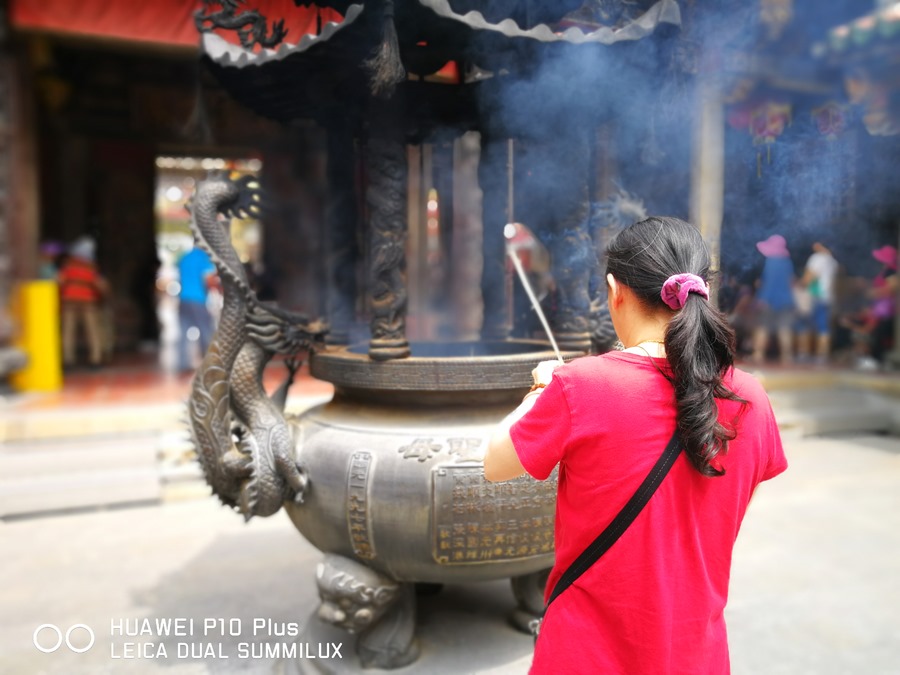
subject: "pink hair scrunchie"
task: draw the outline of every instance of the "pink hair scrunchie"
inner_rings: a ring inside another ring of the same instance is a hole
[[[696,275],[688,273],[683,273],[669,277],[662,286],[661,297],[665,304],[674,310],[681,309],[684,305],[689,293],[696,293],[708,300],[709,294],[707,286],[703,279]]]

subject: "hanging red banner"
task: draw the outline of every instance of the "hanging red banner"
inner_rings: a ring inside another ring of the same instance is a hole
[[[10,24],[15,29],[47,32],[161,45],[198,47],[200,36],[195,21],[195,12],[202,9],[205,14],[222,12],[223,8],[219,2],[204,3],[181,0],[153,0],[149,2],[136,2],[130,0],[10,0],[9,13]],[[286,42],[297,43],[305,34],[315,34],[324,22],[342,20],[341,15],[330,9],[320,9],[314,6],[298,7],[293,0],[248,0],[239,4],[233,16],[249,15],[255,11],[267,20],[269,27],[275,21],[283,20],[287,31]],[[222,37],[237,42],[236,34],[223,32]]]

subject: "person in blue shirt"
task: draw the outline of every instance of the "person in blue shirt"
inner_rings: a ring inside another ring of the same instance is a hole
[[[770,336],[774,331],[777,335],[781,362],[786,365],[792,362],[794,313],[795,307],[793,288],[795,280],[793,266],[785,238],[775,233],[767,239],[756,244],[757,249],[766,257],[756,296],[758,307],[758,324],[754,332],[752,360],[759,365],[764,362]]]
[[[191,341],[197,341],[202,355],[206,353],[213,335],[213,321],[207,305],[208,290],[215,285],[217,279],[216,270],[207,253],[200,248],[195,246],[179,260],[178,266],[180,286],[178,315],[179,319],[178,371],[185,372],[193,370],[191,361],[190,346]]]

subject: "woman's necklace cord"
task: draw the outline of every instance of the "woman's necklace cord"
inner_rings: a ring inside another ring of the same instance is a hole
[[[648,356],[659,358],[665,356],[664,345],[664,340],[644,340],[624,350],[624,351],[632,353],[641,353],[635,350],[639,350]],[[652,348],[653,354],[646,346],[655,345]]]

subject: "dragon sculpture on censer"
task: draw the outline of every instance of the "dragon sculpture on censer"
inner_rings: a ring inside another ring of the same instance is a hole
[[[552,564],[556,480],[520,479],[496,486],[484,481],[480,454],[490,433],[530,386],[533,365],[552,355],[545,345],[509,339],[505,325],[505,240],[508,139],[527,132],[497,115],[481,116],[475,90],[498,96],[516,75],[445,87],[425,78],[449,59],[499,74],[512,65],[525,42],[541,53],[583,43],[587,49],[650,37],[660,24],[680,24],[676,0],[661,0],[619,31],[607,26],[553,30],[550,25],[582,0],[541,4],[553,15],[532,15],[533,2],[415,2],[327,0],[321,4],[342,14],[304,31],[302,23],[290,23],[297,42],[263,49],[252,33],[223,37],[233,18],[253,18],[234,11],[243,0],[230,0],[222,5],[227,22],[202,26],[205,59],[224,86],[259,114],[289,123],[301,118],[319,121],[328,138],[330,205],[357,203],[358,189],[365,188],[367,212],[335,208],[325,211],[331,251],[356,250],[356,254],[329,262],[329,282],[343,291],[328,312],[335,329],[328,348],[316,348],[324,327],[261,305],[252,293],[217,215],[259,211],[259,199],[252,181],[237,185],[217,175],[198,187],[194,208],[196,233],[222,274],[226,300],[218,333],[195,381],[190,410],[195,441],[206,478],[221,501],[249,516],[273,514],[282,506],[298,531],[325,555],[314,579],[322,602],[313,610],[298,640],[311,644],[351,640],[351,653],[342,663],[295,661],[298,672],[358,673],[360,668],[401,668],[433,654],[435,642],[427,621],[417,626],[418,589],[425,586],[510,579],[517,606],[509,618],[521,631],[542,611],[547,572]],[[436,128],[455,133],[472,127],[483,130],[478,182],[484,194],[481,340],[453,342],[410,342],[406,335],[407,145],[425,143]],[[537,157],[557,160],[553,183],[565,189],[548,192],[542,229],[556,235],[553,258],[573,263],[556,271],[565,283],[556,335],[566,359],[588,351],[592,342],[609,349],[608,313],[589,325],[590,297],[590,154],[574,120],[566,138],[532,138]],[[295,354],[311,348],[311,374],[336,386],[332,399],[288,420],[262,389],[260,374],[273,353]],[[409,73],[386,92],[372,81],[372,55],[377,48],[392,57],[380,62]],[[371,316],[369,345],[349,341],[357,301],[363,300]],[[368,258],[346,242],[356,240],[364,223]],[[365,290],[350,284],[364,262],[369,275]],[[356,166],[364,166],[367,182],[358,184]],[[521,22],[507,20],[515,9]]]
[[[260,303],[250,286],[241,263],[231,245],[228,224],[232,216],[258,215],[260,207],[259,185],[252,176],[233,181],[222,174],[211,174],[207,180],[199,182],[190,206],[192,230],[198,245],[211,256],[222,281],[224,303],[217,331],[193,381],[189,407],[189,421],[197,454],[207,482],[223,503],[240,511],[248,521],[253,515],[268,516],[278,511],[286,500],[302,502],[307,482],[305,472],[294,459],[294,436],[282,413],[288,387],[301,363],[299,356],[320,344],[328,328],[322,322]],[[289,378],[271,399],[261,384],[264,367],[275,354],[285,355]]]
[[[304,504],[304,496],[320,500],[329,489],[307,494],[310,484],[306,465],[297,460],[301,433],[295,420],[286,419],[283,411],[287,388],[300,364],[300,355],[322,347],[327,328],[325,324],[260,302],[250,286],[243,268],[231,244],[228,224],[233,216],[259,215],[261,206],[258,182],[251,176],[235,181],[220,173],[213,173],[198,183],[190,204],[191,226],[198,245],[209,254],[221,277],[224,301],[217,331],[193,381],[187,410],[195,449],[206,480],[222,503],[241,512],[245,518],[274,515],[286,504]],[[400,582],[351,558],[327,552],[317,571],[316,584],[322,602],[315,613],[325,630],[336,629],[354,636],[355,654],[361,667],[398,668],[413,662],[420,654],[415,639],[415,611],[414,584]],[[266,365],[275,354],[285,355],[289,378],[271,398],[263,388],[262,377]],[[513,584],[518,598],[524,591],[523,580]]]

